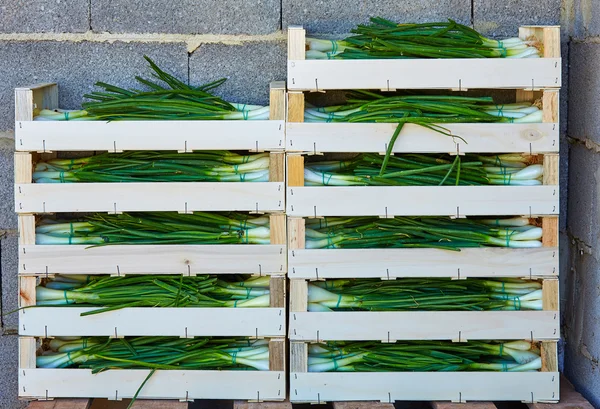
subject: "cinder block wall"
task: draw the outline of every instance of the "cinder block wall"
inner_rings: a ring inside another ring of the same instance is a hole
[[[563,45],[564,71],[567,72],[568,34],[576,27],[587,36],[600,36],[600,10],[593,14],[593,0],[510,0],[502,2],[487,0],[396,1],[384,0],[325,1],[321,0],[268,0],[246,1],[210,0],[26,0],[1,0],[0,5],[0,286],[2,296],[0,309],[3,314],[16,308],[17,227],[13,207],[14,100],[13,89],[18,86],[50,81],[58,83],[61,108],[79,108],[84,93],[93,89],[97,80],[126,87],[134,85],[133,76],[148,74],[143,55],[148,55],[170,72],[195,84],[223,77],[230,79],[216,92],[230,100],[251,103],[266,103],[269,81],[285,79],[285,27],[301,23],[312,33],[341,36],[357,24],[366,22],[369,16],[380,16],[401,21],[432,21],[450,18],[473,27],[489,36],[514,36],[521,24],[557,24],[562,20],[568,22]],[[566,328],[568,361],[565,367],[577,385],[582,386],[600,403],[598,377],[594,373],[600,354],[600,344],[593,334],[600,317],[598,297],[598,252],[595,247],[598,236],[598,148],[600,141],[600,124],[597,113],[600,85],[597,74],[600,63],[600,40],[581,36],[572,46],[570,52],[574,58],[573,76],[579,71],[583,76],[573,80],[570,113],[580,122],[569,129],[575,166],[571,179],[575,192],[568,202],[572,209],[569,233],[563,216],[561,244],[567,249],[572,242],[572,260],[563,253],[563,276],[569,278],[563,289],[578,289],[574,297],[562,296],[568,308]],[[0,409],[24,408],[17,400],[17,318],[15,314],[0,317]],[[563,143],[564,151],[561,173],[562,212],[566,217],[567,143]],[[561,119],[565,127],[567,110],[563,98]],[[580,6],[587,14],[575,13]],[[563,82],[566,96],[567,78]]]

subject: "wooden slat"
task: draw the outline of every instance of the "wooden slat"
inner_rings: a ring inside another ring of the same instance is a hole
[[[285,245],[287,241],[287,226],[286,228],[287,219],[284,214],[274,214],[270,216],[270,243],[274,245]]]
[[[188,409],[188,402],[181,401],[175,400],[136,400],[131,407],[131,409]]]
[[[269,171],[269,182],[285,182],[285,153],[281,152],[270,152]]]
[[[15,88],[15,121],[29,121],[33,120],[34,112],[38,111],[41,109],[53,109],[58,108],[58,86],[54,83],[46,83],[42,84],[39,84],[28,87]]]
[[[542,226],[543,232],[542,243],[544,247],[558,247],[559,241],[559,221],[558,216],[554,217],[542,217]]]
[[[305,109],[304,94],[301,92],[288,92],[287,123],[299,123],[304,122],[304,107]]]
[[[19,276],[19,308],[21,308],[36,305],[36,277],[27,277]],[[23,310],[21,313],[23,314],[28,310]]]
[[[575,389],[569,380],[561,374],[560,379],[560,401],[551,403],[527,403],[528,409],[594,409],[593,405],[578,392]]]
[[[285,273],[286,259],[285,245],[116,245],[96,247],[90,247],[86,245],[28,245],[20,247],[19,275],[61,274],[110,274],[114,275],[135,274],[280,274]]]
[[[270,111],[269,120],[285,120],[286,116],[286,88],[285,81],[272,81],[270,84]]]
[[[179,121],[26,121],[16,123],[16,151],[99,151],[118,152],[130,150],[176,150],[182,152],[190,152],[196,150],[221,150],[282,151],[285,146],[285,126],[283,120],[252,120]]]
[[[430,402],[432,409],[465,409],[465,405],[463,403],[445,402],[434,401]],[[496,405],[492,402],[468,402],[468,409],[497,409]]]
[[[559,311],[559,283],[558,279],[546,279],[542,281],[543,299],[543,311]]]
[[[532,38],[538,41],[543,49],[543,58],[561,58],[560,45],[560,26],[521,26],[519,29],[519,38],[526,40],[531,40]]]
[[[286,351],[287,340],[282,338],[283,339],[271,339],[269,342],[269,371],[276,371],[285,372],[285,365],[287,356]],[[286,396],[281,396],[282,399]]]
[[[206,399],[281,400],[285,399],[286,379],[284,371],[246,371],[158,370],[150,378],[138,395],[138,399],[168,399],[183,400]],[[136,369],[110,370],[93,375],[89,369],[23,369],[19,371],[20,384],[19,393],[20,398],[45,398],[47,393],[49,398],[60,398],[64,397],[77,398],[107,398],[114,400],[131,398],[149,374],[149,370]]]
[[[462,137],[467,143],[432,130],[415,124],[406,124],[393,148],[393,153],[488,153],[495,154],[499,152],[534,153],[559,152],[559,126],[555,123],[527,123],[523,124],[513,123],[457,124],[442,124],[454,134]],[[365,152],[381,153],[385,151],[397,124],[381,123],[295,123],[291,121],[287,123],[286,140],[286,149],[290,152],[321,153],[330,152],[356,153]]]
[[[301,91],[358,89],[392,90],[397,89],[454,89],[458,90],[496,88],[514,89],[541,88],[557,88],[561,86],[561,58],[515,59],[492,58],[462,59],[402,59],[366,60],[308,60],[288,58],[288,90]]]
[[[287,186],[291,188],[299,186],[304,186],[304,157],[300,155],[287,155]],[[288,190],[288,196],[290,193],[288,188]],[[292,199],[290,196],[290,200]]]
[[[233,401],[233,409],[292,409],[292,405],[290,401],[276,402],[257,402],[237,401]]]
[[[31,369],[36,368],[36,339],[32,337],[19,337],[19,369]],[[21,384],[19,389],[22,390]]]
[[[545,154],[543,157],[543,185],[559,185],[559,154]]]
[[[542,363],[542,372],[558,372],[558,362],[557,341],[546,341],[541,343],[540,347]]]
[[[389,279],[401,277],[451,277],[456,278],[479,277],[514,277],[518,278],[541,277],[558,276],[558,248],[552,247],[525,249],[488,248],[465,248],[458,252],[436,249],[306,249],[291,246],[297,238],[305,237],[301,235],[293,235],[293,225],[290,221],[290,239],[288,263],[289,279],[346,278],[384,278]]]
[[[304,342],[290,342],[290,368],[291,378],[294,378],[294,373],[301,373],[308,372],[308,344]],[[294,400],[294,393],[292,388],[292,392],[290,398],[293,403]],[[293,380],[290,385],[290,387],[293,383]]]
[[[288,26],[288,60],[305,60],[305,47],[306,49],[305,41],[306,33],[302,26]]]
[[[270,281],[269,289],[270,293],[270,307],[275,308],[281,308],[285,309],[287,306],[287,295],[286,297],[287,289],[287,281],[285,276],[271,276]],[[284,313],[285,316],[285,310]],[[284,321],[285,324],[285,318]]]
[[[336,186],[288,187],[286,207],[288,216],[301,217],[346,216],[380,216],[384,217],[403,216],[449,216],[453,217],[494,215],[499,216],[526,215],[559,215],[558,185],[553,186],[351,186]]]
[[[370,400],[387,402],[402,401],[451,401],[455,402],[486,401],[558,401],[559,372],[382,372],[378,373],[342,372],[311,372],[299,371],[295,372],[292,367],[290,379],[290,401],[295,402],[320,402]]]
[[[308,305],[307,306],[308,298],[308,288],[306,280],[290,280],[290,312],[306,312]],[[295,321],[295,316],[293,313],[290,320]],[[292,323],[290,327],[291,330]]]
[[[388,342],[418,340],[449,340],[459,342],[474,340],[505,339],[518,339],[557,340],[560,336],[558,315],[556,311],[406,311],[400,312],[384,311],[295,312],[307,307],[305,302],[303,306],[301,301],[306,301],[306,292],[300,294],[300,283],[307,283],[303,280],[291,280],[291,295],[289,339],[293,341],[319,342],[340,340],[351,341],[364,341],[368,340]]]
[[[559,90],[548,90],[543,92],[542,100],[543,112],[543,123],[559,123]]]
[[[63,308],[59,307],[40,307],[22,311],[19,318],[20,335],[41,337],[70,336],[75,334],[79,336],[108,336],[112,337],[135,336],[160,336],[183,337],[208,336],[239,337],[283,337],[286,333],[286,320],[285,307],[271,308],[127,308],[82,317],[81,314],[98,308],[82,307]]]
[[[288,250],[305,249],[305,223],[304,219],[300,218],[296,218],[288,217]]]
[[[379,402],[371,401],[366,402],[364,401],[354,401],[350,402],[332,402],[333,409],[394,409],[394,405],[390,403]]]
[[[284,210],[285,189],[283,180],[276,182],[168,182],[144,183],[32,183],[16,185],[15,199],[17,212],[22,213],[96,212],[116,213],[142,211],[176,211],[184,213],[196,211],[236,211],[269,212]]]
[[[60,400],[37,401],[30,402],[26,409],[89,409],[91,405],[92,401],[88,399],[58,399]]]

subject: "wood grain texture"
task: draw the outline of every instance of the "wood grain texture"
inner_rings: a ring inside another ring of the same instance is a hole
[[[285,120],[286,114],[286,90],[285,81],[272,81],[270,84],[270,111],[269,120]]]
[[[558,216],[549,216],[542,218],[542,226],[543,232],[542,243],[544,247],[558,247],[559,241],[559,220]]]
[[[333,409],[394,409],[394,405],[390,403],[387,403],[375,401],[353,401],[349,402],[332,402]],[[457,408],[447,408],[450,409],[459,409]],[[441,409],[447,409],[445,408],[438,408]]]
[[[308,284],[306,280],[290,280],[290,312],[306,312],[308,305]],[[291,320],[293,321],[295,318],[292,313]],[[291,331],[291,324],[290,329]]]
[[[542,98],[543,122],[548,123],[559,123],[559,90],[544,90]]]
[[[519,29],[519,37],[523,40],[529,40],[534,39],[538,41],[543,51],[543,58],[561,58],[560,43],[560,26],[521,26]]]
[[[553,185],[557,186],[559,183],[559,153],[551,153],[543,155],[543,185]],[[558,192],[556,195],[558,196]]]
[[[545,279],[542,283],[542,292],[543,311],[559,311],[559,279]]]
[[[257,402],[237,401],[233,401],[233,409],[292,409],[292,405],[290,401],[274,402]]]
[[[496,405],[492,402],[468,402],[468,407],[463,403],[445,402],[434,401],[430,402],[432,409],[493,409],[497,409]]]
[[[270,291],[270,307],[277,308],[283,308],[285,309],[287,305],[286,301],[287,299],[286,295],[287,285],[287,281],[285,276],[271,276],[269,289]]]
[[[27,87],[15,88],[15,121],[32,121],[35,113],[42,109],[53,109],[58,108],[58,86],[54,83],[44,83],[35,85]]]
[[[188,403],[176,400],[136,400],[130,409],[188,409]]]
[[[286,350],[287,341],[284,337],[280,339],[271,339],[269,342],[269,371],[278,371],[285,372],[286,365],[285,365],[287,357]]]
[[[300,218],[288,217],[288,250],[304,249],[306,240],[305,235],[305,223],[304,219]]]
[[[91,405],[92,401],[88,399],[56,399],[58,400],[44,401],[34,401],[29,403],[26,409],[89,409]],[[161,407],[161,409],[167,409],[167,407]]]
[[[538,402],[534,403],[527,403],[528,409],[594,409],[593,405],[578,392],[575,389],[571,383],[565,376],[561,374],[560,379],[560,401],[551,403],[542,403]]]
[[[557,341],[545,341],[540,344],[540,351],[542,362],[542,372],[558,372],[558,364]]]
[[[285,182],[285,153],[281,152],[270,152],[269,171],[269,182]]]
[[[36,368],[36,339],[32,337],[19,337],[19,369],[29,369]],[[18,388],[21,390],[22,388]]]
[[[290,368],[291,378],[293,378],[295,373],[303,373],[308,372],[308,343],[302,342],[290,342]],[[291,399],[293,402],[293,393]],[[294,384],[292,382],[290,385]]]
[[[287,187],[304,187],[304,156],[298,155],[291,155],[287,154]]]
[[[285,245],[287,241],[287,226],[286,228],[287,220],[285,214],[273,214],[269,216],[270,218],[270,244],[281,244]]]
[[[288,99],[287,108],[287,122],[304,122],[304,111],[305,107],[304,94],[301,92],[287,92]]]
[[[288,32],[288,60],[304,60],[305,56],[306,44],[305,45],[306,31],[300,26],[290,26],[287,28]]]

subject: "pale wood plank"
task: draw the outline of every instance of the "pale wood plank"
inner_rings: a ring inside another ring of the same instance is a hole
[[[300,155],[291,155],[287,154],[287,186],[290,187],[304,186],[304,157]]]
[[[353,401],[349,402],[332,402],[333,409],[394,409],[394,405],[391,403],[387,403],[375,401]],[[445,409],[444,407],[439,409]],[[453,409],[452,407],[447,409]]]
[[[270,113],[269,120],[281,120],[285,121],[286,113],[286,90],[285,81],[272,81],[270,84]]]
[[[304,122],[304,106],[305,108],[304,94],[301,92],[287,92],[288,99],[287,122]]]
[[[291,250],[300,249],[304,249],[306,240],[305,235],[305,222],[303,218],[298,218],[288,217],[288,249]]]
[[[290,378],[290,398],[291,402],[318,402],[370,400],[389,402],[400,401],[451,401],[455,402],[488,401],[530,401],[558,401],[559,376],[558,372],[438,372],[393,372],[371,373],[341,372],[306,373],[292,371]]]
[[[430,402],[432,409],[465,409],[464,403],[444,402],[434,401]],[[468,402],[468,409],[497,409],[496,405],[492,402]]]
[[[559,90],[544,90],[542,98],[543,118],[543,122],[548,123],[559,123]]]
[[[543,311],[559,311],[559,283],[558,279],[546,279],[542,281],[543,299],[542,298],[543,305]]]
[[[560,45],[560,26],[534,26],[529,25],[519,27],[519,37],[523,40],[529,40],[534,39],[538,41],[542,49],[544,58],[561,58]]]
[[[15,91],[15,121],[33,121],[33,94],[31,90],[26,88],[16,88]]]
[[[19,369],[29,369],[36,368],[36,339],[32,337],[19,337]],[[22,390],[21,386],[19,389]]]
[[[270,240],[271,244],[280,244],[285,245],[287,240],[287,230],[286,225],[287,219],[284,214],[274,214],[269,216],[270,218]]]
[[[54,83],[44,83],[27,87],[15,88],[15,121],[32,121],[35,113],[41,109],[53,109],[58,108],[58,86]]]
[[[538,402],[534,403],[527,403],[528,409],[594,409],[593,405],[578,392],[577,392],[572,384],[565,376],[561,374],[560,379],[560,401],[551,403],[542,403]]]
[[[188,402],[184,402],[176,400],[136,400],[131,407],[131,409],[188,409]]]
[[[34,401],[29,403],[26,409],[89,409],[92,403],[92,401],[88,399],[56,399],[58,400],[40,401]]]
[[[554,154],[551,153],[543,155],[543,185],[559,185],[559,153]]]
[[[168,399],[181,400],[208,399],[271,400],[278,401],[285,398],[286,377],[283,371],[204,371],[158,370],[152,376],[138,395],[138,399]],[[87,369],[47,369],[23,369],[19,371],[20,382],[19,396],[23,398],[45,398],[48,392],[48,398],[68,397],[73,398],[107,398],[115,400],[131,398],[148,375],[149,370],[116,370],[93,374]]]
[[[290,312],[303,312],[307,311],[308,295],[308,286],[306,280],[290,280]],[[296,320],[292,313],[292,321]],[[290,323],[290,328],[293,323],[294,322]]]
[[[280,181],[266,182],[185,182],[127,183],[29,183],[16,185],[15,201],[18,213],[98,212],[119,213],[141,211],[174,211],[185,213],[196,211],[233,211],[266,212],[283,211],[285,195],[283,176]]]
[[[306,46],[305,42],[306,32],[301,26],[288,26],[288,60],[305,60],[305,52]]]
[[[540,351],[542,362],[542,372],[558,372],[558,360],[557,345],[557,341],[545,341],[540,343]]]
[[[292,380],[290,385],[293,389],[294,379],[296,373],[303,373],[308,372],[308,343],[302,342],[290,342],[290,377]],[[290,400],[294,402],[294,394],[292,392]]]
[[[558,216],[553,217],[542,217],[542,225],[543,233],[542,242],[543,246],[548,247],[558,247],[559,241],[559,222]]]
[[[287,288],[287,281],[285,276],[271,276],[269,289],[270,291],[270,307],[275,308],[286,308],[287,304],[286,302],[287,298],[286,296]]]
[[[36,277],[29,277],[19,276],[19,308],[31,306],[36,305]]]
[[[281,152],[270,152],[269,171],[269,182],[285,182],[285,153]]]
[[[286,351],[287,340],[283,338],[277,339],[271,339],[269,342],[269,371],[276,371],[285,372],[285,364],[287,356]]]
[[[33,164],[33,159],[31,153],[19,152],[14,153],[14,176],[16,184],[32,184]]]
[[[274,402],[257,402],[237,401],[233,401],[233,409],[292,409],[292,405],[290,401]]]

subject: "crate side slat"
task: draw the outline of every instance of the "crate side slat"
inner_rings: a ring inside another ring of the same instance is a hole
[[[206,399],[283,400],[285,396],[285,373],[278,371],[203,371],[158,370],[149,379],[138,395],[138,399],[179,399],[183,400]],[[89,369],[25,369],[19,371],[20,386],[18,395],[23,398],[59,398],[63,397],[78,398],[107,398],[113,400],[132,398],[149,373],[149,370],[111,370],[92,375]]]
[[[61,399],[59,400],[41,400],[29,402],[29,403],[26,409],[90,409],[93,400],[87,399]],[[149,409],[149,408],[137,406],[133,405],[131,409]],[[174,407],[166,406],[159,409],[175,409]],[[181,407],[177,409],[182,409]]]
[[[270,86],[269,120],[281,120],[285,121],[286,115],[286,86],[285,81],[271,81]]]
[[[15,139],[17,151],[100,151],[117,152],[129,150],[176,150],[182,152],[190,152],[196,150],[257,150],[261,151],[281,150],[285,149],[285,126],[283,120],[253,120],[249,121],[115,121],[111,122],[97,121],[17,121]]]
[[[487,59],[419,59],[347,60],[311,60],[295,59],[290,56],[288,62],[288,89],[296,91],[312,91],[354,89],[372,89],[383,90],[406,89],[455,89],[460,90],[490,88],[522,89],[559,88],[561,84],[561,58],[514,59],[491,58]]]
[[[16,88],[15,91],[15,121],[29,121],[33,120],[34,112],[35,110],[46,109],[53,109],[58,108],[58,88],[56,83],[43,83],[31,86]]]
[[[437,249],[303,249],[290,250],[288,261],[289,278],[315,279],[320,278],[360,278],[435,277],[452,277],[456,278],[477,277],[515,277],[520,278],[558,276],[558,250],[555,246],[529,249],[485,248],[463,248],[460,252]]]
[[[286,254],[285,245],[115,245],[95,247],[84,245],[26,245],[20,247],[19,275],[64,274],[109,274],[114,275],[127,274],[285,274]]]
[[[363,311],[343,312],[292,312],[290,314],[290,323],[289,338],[294,341],[332,341],[336,340],[355,341],[369,340],[391,342],[399,340],[449,340],[464,342],[469,340],[516,339],[554,340],[560,337],[558,315],[556,311],[439,311],[367,312]]]
[[[285,197],[284,186],[283,182],[175,182],[135,183],[40,183],[16,184],[15,191],[16,211],[20,213],[87,212],[103,212],[168,211],[188,212],[197,211],[283,211]]]
[[[287,349],[287,340],[284,338],[276,338],[269,340],[269,371],[275,371],[286,372]]]
[[[396,187],[382,186],[355,186],[349,187],[335,186],[319,187],[288,187],[287,214],[296,217],[347,216],[452,216],[456,217],[493,215],[498,216],[527,215],[555,215],[559,214],[558,186],[400,186]]]
[[[393,153],[518,153],[536,153],[559,152],[559,126],[555,123],[510,124],[506,123],[466,124],[443,124],[455,135],[460,135],[467,143],[415,124],[406,124],[393,147]],[[289,122],[287,126],[286,141],[288,151],[312,153],[331,152],[357,153],[366,152],[380,153],[385,151],[397,124],[375,123],[295,123]]]
[[[244,337],[285,337],[285,308],[127,308],[86,316],[79,314],[97,309],[88,307],[38,307],[20,311],[20,334],[27,336],[46,337],[79,335],[78,336],[172,336],[184,337],[207,336]]]
[[[295,402],[314,402],[368,400],[391,402],[398,400],[407,401],[422,401],[439,400],[460,402],[481,400],[506,401],[559,401],[559,372],[405,372],[359,373],[345,372],[303,373],[291,373],[290,382],[290,401]]]

